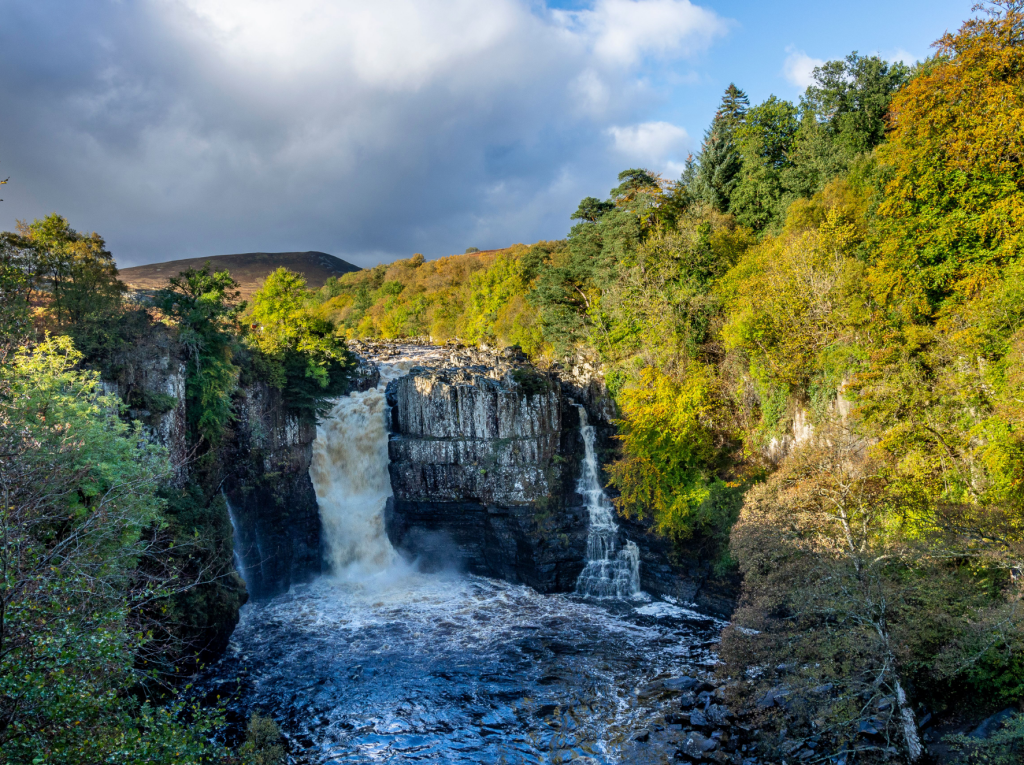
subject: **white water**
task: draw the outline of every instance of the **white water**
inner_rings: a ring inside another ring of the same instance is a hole
[[[411,347],[408,353],[379,364],[381,379],[376,388],[341,398],[317,429],[310,474],[317,498],[328,559],[333,575],[349,577],[380,574],[399,563],[400,559],[386,535],[384,525],[384,511],[387,500],[392,494],[388,465],[387,409],[385,391],[388,382],[407,373],[410,368],[437,353]]]
[[[293,587],[288,593],[245,607],[226,656],[214,666],[201,687],[221,694],[223,683],[232,689],[232,708],[243,721],[254,708],[274,717],[292,742],[294,762],[303,765],[440,762],[455,765],[576,762],[598,765],[664,765],[680,747],[672,724],[679,707],[674,699],[637,694],[638,686],[715,663],[715,636],[723,625],[676,606],[539,594],[526,587],[478,577],[423,573],[402,563],[385,536],[383,510],[391,491],[388,473],[385,386],[425,357],[418,357],[390,358],[382,366],[379,388],[340,400],[318,431],[310,473],[320,506],[325,541],[335,576]],[[640,591],[635,544],[617,551],[613,508],[601,489],[593,433],[581,411],[581,430],[586,448],[579,489],[590,509],[590,541],[587,567],[578,584],[581,594],[625,597]]]
[[[246,573],[243,551],[243,542],[238,524],[236,520],[235,513],[226,494],[222,490],[222,495],[228,510],[229,520],[232,528],[233,544],[233,562],[236,569],[248,589],[249,583]]]
[[[602,488],[595,449],[595,428],[588,424],[586,411],[582,406],[578,406],[581,434],[584,442],[585,452],[577,490],[585,500],[589,513],[589,521],[586,564],[577,581],[577,593],[592,597],[636,597],[641,595],[639,569],[640,565],[639,550],[636,544],[629,540],[619,549],[619,529],[614,520],[614,507]]]

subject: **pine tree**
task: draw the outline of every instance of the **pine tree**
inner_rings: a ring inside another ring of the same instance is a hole
[[[711,126],[705,136],[702,149],[693,172],[690,191],[692,196],[705,202],[720,212],[728,210],[732,191],[735,186],[742,167],[742,159],[734,141],[736,131],[744,123],[749,105],[749,99],[744,92],[731,83],[726,90]]]
[[[731,139],[739,126],[744,122],[749,105],[749,99],[745,92],[736,87],[734,83],[730,83],[722,98],[721,104],[714,118],[710,132],[726,135]]]
[[[720,212],[728,211],[731,195],[742,167],[742,159],[730,135],[724,131],[715,133],[713,129],[706,136],[693,181],[692,195],[708,204]]]

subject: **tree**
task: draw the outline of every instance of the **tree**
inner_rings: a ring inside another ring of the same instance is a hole
[[[713,121],[710,132],[729,139],[734,138],[736,132],[746,120],[746,116],[749,109],[749,99],[745,92],[738,88],[734,83],[730,83],[723,96]]]
[[[260,290],[253,296],[252,307],[246,318],[249,328],[246,337],[249,344],[260,352],[263,361],[262,370],[269,383],[283,391],[286,403],[294,411],[314,417],[325,412],[330,400],[346,392],[355,363],[343,340],[337,336],[334,323],[313,311],[313,295],[300,275],[285,268],[279,268],[268,276]]]
[[[827,131],[834,142],[837,151],[849,158],[879,146],[885,140],[886,119],[892,98],[910,78],[910,68],[901,62],[889,63],[876,56],[863,57],[854,52],[843,60],[831,61],[815,68],[813,72],[814,84],[807,88],[801,100],[802,110],[827,126]]]
[[[187,355],[186,397],[188,417],[194,431],[211,445],[218,445],[232,416],[231,397],[237,383],[239,369],[233,362],[233,338],[230,331],[236,318],[245,309],[245,303],[236,303],[239,296],[238,284],[227,271],[212,272],[208,262],[199,270],[191,268],[170,279],[168,287],[157,293],[154,303],[168,317],[177,323],[179,340]]]
[[[737,131],[737,143],[743,158],[743,172],[731,196],[730,210],[740,224],[759,231],[781,222],[786,205],[785,188],[782,179],[784,170],[792,165],[789,154],[798,126],[798,110],[792,103],[772,97],[748,111],[744,122]]]
[[[730,206],[732,194],[742,169],[742,159],[728,133],[711,131],[705,138],[704,145],[697,161],[697,168],[689,191],[694,197],[703,201],[718,212],[727,212]]]
[[[726,439],[722,431],[724,403],[720,397],[713,369],[691,362],[680,379],[673,379],[653,368],[644,370],[635,384],[628,385],[619,395],[623,418],[618,422],[624,455],[608,467],[612,482],[621,492],[615,504],[625,515],[651,519],[658,531],[667,535],[686,538],[697,532],[712,533],[728,527],[732,519],[723,519],[715,514],[721,505],[710,500],[713,492],[722,490],[716,483],[715,469],[721,465]]]
[[[168,472],[167,454],[119,419],[120,401],[101,394],[96,373],[78,370],[82,358],[67,337],[48,338],[32,349],[21,348],[0,370],[0,620],[0,748],[9,762],[44,762],[65,765],[84,762],[167,763],[202,760],[218,751],[206,741],[214,719],[196,709],[191,729],[180,720],[181,703],[160,708],[141,703],[125,690],[148,679],[136,667],[146,656],[150,624],[144,618],[145,610],[180,587],[172,578],[143,576],[141,565],[161,553],[151,530],[162,523],[162,504],[156,495],[157,485]]]
[[[36,287],[43,290],[50,300],[49,309],[59,329],[82,325],[87,321],[110,313],[118,307],[126,290],[125,286],[117,277],[117,269],[102,237],[97,234],[85,235],[73,230],[64,217],[54,213],[41,220],[36,220],[29,224],[19,224],[19,232],[33,249]]]
[[[890,140],[878,149],[878,159],[885,169],[884,198],[878,208],[878,245],[871,276],[877,294],[886,301],[898,301],[909,309],[929,315],[969,300],[994,279],[1002,267],[1019,259],[1024,248],[1024,231],[1019,224],[1024,216],[1024,133],[1018,128],[1024,120],[1024,47],[1016,41],[1023,15],[1008,7],[1001,17],[966,22],[956,34],[946,34],[938,43],[937,63],[909,82],[892,100]]]
[[[605,201],[603,202],[594,197],[586,197],[580,203],[576,212],[570,216],[570,220],[578,220],[593,223],[597,223],[600,218],[615,207],[613,203]]]

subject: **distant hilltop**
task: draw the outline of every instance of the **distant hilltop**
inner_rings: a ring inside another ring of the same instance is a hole
[[[243,298],[248,298],[261,287],[262,280],[279,267],[285,267],[304,276],[308,287],[318,289],[331,277],[339,277],[344,274],[361,270],[356,266],[330,254],[317,251],[272,253],[259,252],[192,258],[127,268],[120,271],[120,277],[129,287],[140,290],[156,290],[166,286],[168,279],[190,268],[200,268],[208,261],[215,270],[228,270],[238,283]]]

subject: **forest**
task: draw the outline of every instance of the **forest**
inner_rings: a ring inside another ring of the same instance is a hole
[[[422,255],[345,275],[314,291],[292,272],[274,272],[249,306],[240,302],[229,273],[185,271],[143,307],[122,284],[102,236],[77,232],[58,214],[24,225],[0,239],[0,473],[5,535],[0,596],[0,747],[9,763],[283,762],[274,723],[255,715],[240,751],[211,743],[208,733],[224,722],[217,705],[200,704],[177,679],[201,662],[212,624],[244,597],[231,569],[219,485],[237,387],[255,379],[278,390],[291,411],[313,418],[349,387],[354,361],[346,340],[415,338],[522,349],[539,368],[598,363],[618,412],[618,453],[606,468],[617,509],[681,543],[698,544],[719,571],[742,574],[740,605],[721,638],[720,671],[752,680],[732,703],[758,707],[768,762],[784,739],[811,741],[834,762],[919,761],[923,752],[919,720],[968,705],[992,711],[1024,703],[1024,14],[1015,3],[996,4],[937,41],[933,57],[912,67],[856,53],[820,66],[798,104],[772,97],[757,105],[732,84],[680,179],[666,179],[646,168],[624,169],[606,198],[583,198],[565,239],[425,261]],[[171,457],[118,415],[126,407],[156,411],[170,402],[131,399],[141,337],[171,331],[186,350],[192,479],[175,487]],[[1013,763],[1024,757],[1024,715],[983,745],[952,740],[964,762]],[[101,379],[119,381],[123,401],[107,393]]]

